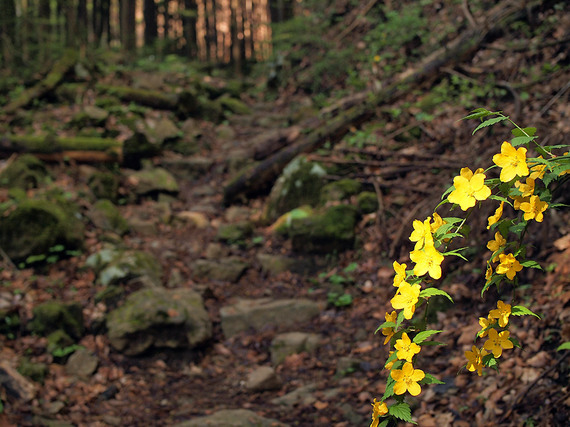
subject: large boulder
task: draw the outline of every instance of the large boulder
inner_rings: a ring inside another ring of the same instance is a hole
[[[205,427],[209,426],[216,427],[286,427],[286,425],[275,420],[262,417],[252,411],[244,409],[225,409],[208,416],[200,417],[191,420],[176,424],[175,427]]]
[[[161,287],[162,268],[158,260],[153,256],[147,252],[136,250],[119,250],[112,248],[105,248],[90,256],[86,261],[87,266],[95,269],[98,275],[98,280],[104,285],[113,285],[136,279],[151,287]]]
[[[273,222],[281,215],[303,205],[317,206],[320,201],[320,193],[322,188],[327,182],[323,179],[327,172],[319,163],[309,161],[303,156],[298,156],[285,167],[281,175],[277,180],[269,195],[263,217],[266,222]]]
[[[243,331],[250,329],[258,330],[269,325],[273,325],[281,327],[289,327],[301,324],[309,321],[321,312],[321,308],[319,304],[313,301],[306,299],[290,299],[274,300],[267,298],[254,300],[242,299],[231,305],[222,307],[220,311],[222,331],[227,338],[231,337]]]
[[[139,355],[152,347],[181,348],[194,348],[212,337],[212,324],[205,309],[200,295],[190,289],[162,289],[150,288],[140,290],[130,295],[122,306],[109,313],[106,320],[107,324],[109,341],[114,348],[129,356]]]
[[[0,246],[12,260],[17,261],[23,260],[32,255],[44,255],[49,253],[49,249],[61,244],[67,250],[82,249],[84,237],[84,226],[78,218],[79,214],[74,206],[69,203],[60,203],[53,201],[34,199],[25,199],[16,208],[5,215],[0,216]]]
[[[323,213],[305,218],[300,218],[292,220],[289,230],[289,235],[292,240],[292,247],[294,251],[306,253],[331,253],[335,251],[341,251],[353,248],[355,239],[355,227],[358,215],[357,209],[351,205],[337,205],[326,209]]]

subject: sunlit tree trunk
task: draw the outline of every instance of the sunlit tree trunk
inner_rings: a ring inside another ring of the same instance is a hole
[[[153,46],[157,38],[158,33],[157,20],[157,14],[156,5],[154,0],[144,0],[144,5],[143,10],[145,27],[144,32],[144,42],[145,46]]]

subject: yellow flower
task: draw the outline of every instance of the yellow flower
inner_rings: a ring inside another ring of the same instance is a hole
[[[570,169],[566,169],[559,173],[559,176],[562,176],[566,174],[570,174]],[[565,152],[564,155],[568,155],[569,153],[570,152]]]
[[[496,232],[495,235],[495,240],[492,240],[487,243],[487,247],[491,252],[495,252],[500,249],[500,248],[506,244],[506,239],[502,236],[500,232]]]
[[[525,176],[529,175],[529,170],[526,161],[526,148],[522,147],[515,149],[509,142],[505,141],[501,147],[501,153],[493,156],[493,162],[502,169],[500,173],[500,180],[503,182],[508,182],[517,176]]]
[[[463,211],[465,211],[476,205],[476,201],[486,200],[491,194],[491,189],[484,184],[485,176],[483,173],[483,169],[477,169],[474,174],[469,168],[461,168],[460,175],[455,177],[453,182],[455,188],[448,197],[448,200],[452,203],[458,204]]]
[[[504,205],[504,201],[502,201],[500,205],[496,210],[494,214],[488,218],[488,224],[487,229],[490,229],[491,226],[499,221],[502,216],[503,212]]]
[[[420,346],[412,342],[405,331],[401,338],[397,340],[394,347],[397,351],[397,358],[401,360],[405,360],[408,362],[412,362],[414,355],[420,352],[421,348]]]
[[[509,280],[513,280],[517,272],[521,271],[523,267],[514,256],[511,252],[510,254],[500,254],[499,257],[500,264],[497,266],[496,270],[497,274],[506,274]]]
[[[379,55],[375,55],[373,58],[374,62],[379,62],[381,58]]]
[[[394,334],[394,328],[392,327],[388,327],[386,328],[382,328],[382,334],[386,336],[385,340],[384,341],[384,345],[388,343]],[[392,322],[396,323],[397,315],[396,311],[392,311],[392,313],[386,313],[385,316],[385,320],[388,322]]]
[[[486,283],[490,281],[492,277],[493,272],[492,265],[489,263],[488,262],[487,269],[485,275],[485,277]]]
[[[407,264],[403,263],[404,264],[400,264],[396,261],[393,262],[393,267],[396,274],[394,278],[393,285],[393,286],[398,287],[399,287],[402,282],[405,281],[406,277],[406,270]]]
[[[533,163],[533,165],[530,169],[530,178],[535,179],[541,179],[543,178],[547,168],[546,164],[537,163]],[[544,158],[541,156],[539,156],[540,159]]]
[[[421,388],[418,382],[424,378],[425,374],[422,370],[414,369],[412,363],[406,361],[401,370],[391,370],[391,377],[397,382],[394,386],[394,392],[397,396],[403,394],[407,391],[413,396],[418,396],[421,392]]]
[[[465,351],[465,356],[468,361],[466,368],[471,372],[476,371],[480,377],[482,375],[483,361],[483,357],[490,354],[483,349],[479,350],[476,346],[472,345],[472,351]]]
[[[520,205],[520,209],[524,212],[523,216],[525,220],[529,220],[534,219],[538,222],[543,222],[543,213],[548,207],[548,203],[540,200],[538,196],[534,195],[530,197],[529,201],[522,202]]]
[[[422,248],[426,245],[433,245],[433,238],[431,230],[430,221],[431,217],[429,217],[422,222],[418,220],[413,220],[413,226],[414,230],[411,234],[409,240],[416,243],[414,249],[418,250]]]
[[[522,183],[519,181],[515,182],[515,187],[519,189],[522,193],[522,197],[529,197],[534,194],[535,185],[535,181],[532,177],[528,177],[526,180],[526,184]]]
[[[498,308],[490,311],[489,314],[489,319],[498,319],[498,323],[500,327],[504,327],[508,324],[508,319],[511,313],[511,304],[505,304],[503,301],[499,300],[497,304]]]
[[[395,359],[391,361],[386,363],[385,366],[385,367],[387,370],[391,370],[393,365],[396,361],[398,359]],[[389,351],[389,355],[388,358],[395,352],[393,351]]]
[[[494,329],[489,329],[489,338],[484,344],[483,348],[492,352],[495,358],[499,358],[502,354],[503,349],[508,349],[513,348],[513,343],[508,339],[510,332],[508,331],[504,331],[499,333]]]
[[[494,319],[490,316],[486,319],[484,317],[480,317],[479,320],[479,324],[482,328],[477,335],[480,337],[484,337],[488,335],[488,330],[486,330],[490,325],[494,323]]]
[[[528,202],[530,199],[530,197],[514,196],[508,196],[514,200],[513,206],[515,210],[520,210],[520,205],[525,202]]]
[[[442,219],[440,215],[435,212],[433,214],[433,221],[430,225],[432,233],[436,233],[439,228],[443,225],[447,223],[447,222]]]
[[[383,402],[378,402],[376,398],[375,398],[373,403],[372,404],[373,408],[372,417],[372,422],[370,426],[371,427],[377,427],[379,423],[379,417],[380,417],[387,414],[388,410],[387,405]]]
[[[444,257],[434,246],[431,245],[425,246],[423,250],[415,250],[410,253],[410,259],[416,264],[414,267],[414,274],[417,276],[421,276],[427,273],[434,279],[439,279],[442,273],[441,268],[441,264],[444,259]]]
[[[410,319],[413,315],[415,311],[415,306],[418,301],[419,294],[421,288],[419,284],[410,285],[409,283],[403,282],[399,289],[399,293],[391,299],[391,303],[393,308],[397,310],[402,309],[404,310],[404,319]]]

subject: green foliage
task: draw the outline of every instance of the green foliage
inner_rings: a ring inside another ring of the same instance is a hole
[[[570,340],[569,342],[565,342],[563,343],[556,349],[557,351],[570,350]]]
[[[408,403],[402,402],[398,402],[388,407],[389,414],[403,421],[408,422],[414,424],[418,424],[412,420],[411,415],[411,409]]]
[[[343,307],[351,305],[353,301],[353,297],[348,293],[338,294],[340,293],[334,292],[328,292],[327,297],[328,303],[332,304],[337,307]]]

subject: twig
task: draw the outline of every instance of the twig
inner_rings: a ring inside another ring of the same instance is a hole
[[[554,96],[540,111],[540,116],[543,116],[558,99],[567,91],[570,86],[570,81],[568,81],[564,87],[557,92]]]
[[[477,28],[477,24],[470,11],[467,2],[467,0],[462,0],[462,10],[467,20],[472,28]]]
[[[334,40],[335,42],[339,42],[357,26],[359,21],[359,18],[365,16],[368,12],[374,5],[378,0],[372,0],[363,7],[361,11],[357,14],[352,23],[341,32]]]

